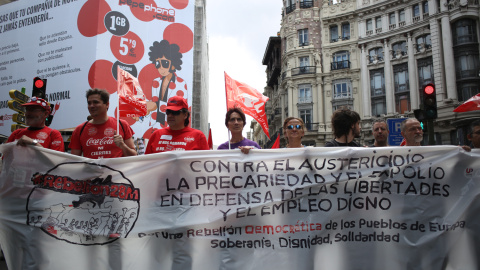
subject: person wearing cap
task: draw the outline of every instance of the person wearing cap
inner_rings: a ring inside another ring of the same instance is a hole
[[[69,146],[72,154],[94,159],[105,158],[112,158],[137,155],[133,139],[133,131],[127,122],[123,120],[119,120],[119,134],[117,134],[117,120],[107,115],[109,104],[109,93],[102,89],[89,89],[86,94],[88,110],[92,119],[77,126],[72,134],[71,141]]]
[[[188,105],[187,100],[179,96],[174,96],[169,99],[167,104],[166,111],[168,127],[156,130],[151,136],[148,142],[145,154],[149,154],[170,151],[174,151],[178,150],[182,151],[189,150],[209,150],[209,148],[205,135],[199,130],[188,127],[190,114],[188,110]]]
[[[63,152],[64,150],[64,141],[59,131],[48,127],[45,124],[46,118],[50,115],[51,108],[48,102],[41,98],[33,97],[26,103],[21,105],[25,107],[25,117],[28,128],[18,129],[13,132],[8,138],[7,142],[17,141],[17,145],[25,146],[30,145],[41,147]]]

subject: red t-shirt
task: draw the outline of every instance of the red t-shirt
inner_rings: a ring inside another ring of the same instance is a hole
[[[59,131],[46,126],[40,129],[30,128],[18,129],[13,132],[8,138],[7,142],[12,142],[19,139],[24,135],[37,140],[45,148],[54,150],[64,152],[64,142],[62,137]]]
[[[164,152],[178,150],[184,151],[187,150],[210,150],[205,135],[199,130],[194,129],[189,127],[186,127],[180,130],[171,130],[169,126],[168,128],[159,129],[154,132],[151,136],[148,142],[145,154]]]
[[[110,116],[105,123],[101,124],[83,123],[76,127],[72,135],[69,148],[82,151],[84,157],[95,159],[102,158],[108,158],[123,157],[123,151],[115,145],[113,137],[117,129],[117,120]],[[133,136],[134,132],[126,121],[120,119],[121,123],[119,129],[120,134],[125,140],[129,139]]]

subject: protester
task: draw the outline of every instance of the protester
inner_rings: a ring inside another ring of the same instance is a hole
[[[389,131],[387,123],[384,120],[378,119],[373,122],[373,124],[372,128],[374,139],[375,139],[374,144],[368,146],[371,147],[384,147],[388,146],[388,139]]]
[[[325,144],[326,147],[338,147],[343,146],[360,147],[360,144],[353,140],[360,137],[360,117],[358,113],[349,109],[338,109],[333,113],[331,123],[332,121],[332,126],[334,138],[330,141]]]
[[[166,111],[168,127],[156,130],[151,136],[148,142],[145,154],[149,154],[169,151],[182,150],[180,151],[189,150],[210,150],[205,135],[199,130],[188,127],[190,114],[188,110],[188,105],[187,100],[179,96],[174,96],[169,99],[166,107]]]
[[[405,146],[421,146],[421,143],[423,139],[423,131],[419,121],[417,119],[413,118],[407,118],[407,119],[401,122],[401,134],[404,138],[405,142]]]
[[[28,128],[18,129],[13,132],[8,138],[7,142],[12,142],[17,140],[17,145],[23,146],[32,145],[39,147],[42,147],[63,152],[64,150],[64,141],[59,131],[50,128],[45,125],[46,119],[50,114],[51,108],[48,102],[41,98],[33,97],[26,103],[21,105],[25,107],[25,118]]]
[[[225,119],[225,125],[228,129],[232,136],[230,140],[218,146],[217,150],[236,149],[240,149],[243,153],[248,154],[250,149],[262,149],[256,142],[246,139],[242,134],[243,129],[246,124],[246,119],[245,115],[241,109],[234,107],[236,108],[231,108],[227,111]]]
[[[119,120],[120,127],[118,129],[120,134],[117,134],[117,120],[107,115],[109,104],[109,93],[101,89],[89,89],[86,93],[89,113],[92,119],[77,126],[72,134],[71,141],[69,146],[72,154],[94,159],[105,158],[112,158],[128,156],[135,156],[136,152],[133,140],[133,131],[127,122],[123,120]]]
[[[474,120],[470,125],[470,132],[467,136],[467,138],[470,142],[471,140],[471,147],[474,148],[480,148],[480,120]]]
[[[300,118],[293,117],[289,117],[284,120],[283,126],[283,130],[284,136],[287,140],[287,144],[286,148],[300,148],[305,146],[302,143],[302,138],[304,137],[305,131],[305,125],[302,119]]]

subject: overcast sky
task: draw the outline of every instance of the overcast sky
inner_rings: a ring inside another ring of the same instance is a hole
[[[276,36],[280,29],[282,0],[245,0],[241,1],[223,0],[207,0],[207,30],[209,38],[209,62],[210,66],[209,85],[209,121],[212,131],[213,142],[216,146],[228,140],[228,133],[224,123],[226,111],[226,104],[224,80],[224,71],[233,79],[247,84],[263,93],[266,82],[266,66],[262,65],[263,56],[270,36]],[[249,125],[252,118],[247,115],[247,124],[244,130],[244,137],[249,129]]]

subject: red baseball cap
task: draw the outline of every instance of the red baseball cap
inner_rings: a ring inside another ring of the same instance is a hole
[[[23,106],[39,106],[48,111],[50,111],[51,108],[49,103],[45,100],[41,98],[35,97],[31,97],[28,102],[20,105]]]
[[[187,100],[180,96],[172,96],[168,101],[166,109],[168,110],[177,111],[181,110],[182,109],[187,109],[188,111],[188,104]]]

